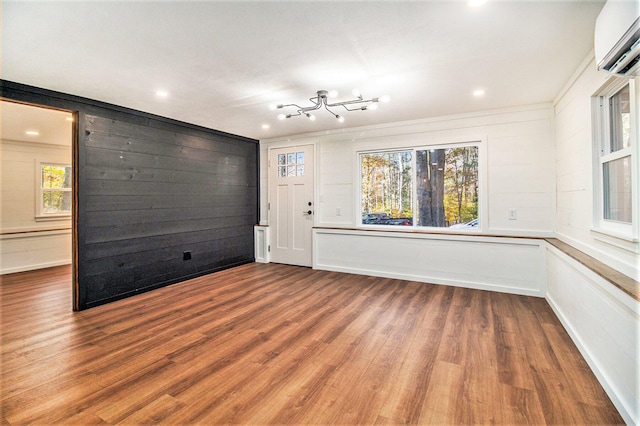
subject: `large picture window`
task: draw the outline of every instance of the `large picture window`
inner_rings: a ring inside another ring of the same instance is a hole
[[[434,227],[439,228],[475,229],[479,228],[478,215],[479,185],[478,161],[479,151],[477,145],[467,144],[461,146],[416,148],[399,151],[386,151],[359,153],[359,160],[361,179],[361,224],[368,225]]]
[[[637,179],[637,145],[636,137],[638,129],[637,116],[637,80],[628,80],[614,79],[595,97],[594,108],[595,130],[594,140],[595,154],[594,168],[597,179],[594,183],[595,193],[595,203],[594,220],[596,230],[633,241],[638,237],[637,200],[638,189],[636,185]]]

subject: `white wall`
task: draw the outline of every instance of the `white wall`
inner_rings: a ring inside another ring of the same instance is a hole
[[[0,274],[17,272],[71,263],[71,219],[37,222],[35,218],[36,210],[36,167],[37,161],[71,164],[71,155],[70,140],[67,146],[7,140],[2,140],[0,146],[0,163],[1,167],[0,178],[1,195],[0,218]]]
[[[267,162],[269,148],[284,146],[315,144],[316,157],[314,227],[334,229],[315,229],[313,236],[313,268],[391,277],[540,296],[545,295],[544,258],[539,241],[502,238],[447,236],[418,233],[396,228],[383,227],[384,232],[354,230],[358,222],[358,151],[414,147],[461,142],[480,141],[480,213],[483,235],[553,237],[555,210],[555,165],[553,133],[553,110],[550,103],[468,114],[356,128],[261,141],[261,225],[268,225],[267,206],[268,199]],[[517,208],[517,220],[508,220],[508,210]]]
[[[547,260],[547,299],[627,423],[640,424],[640,303],[621,291],[582,265],[551,247]],[[611,240],[604,241],[592,230],[594,197],[593,192],[594,179],[591,98],[610,77],[606,73],[598,72],[591,54],[577,70],[555,102],[555,121],[557,200],[556,231],[558,238],[640,282],[640,257],[636,245]]]
[[[638,244],[626,244],[622,241],[617,242],[612,239],[603,242],[601,235],[592,231],[593,215],[593,153],[591,109],[591,98],[610,77],[605,73],[597,71],[594,59],[591,55],[578,69],[565,90],[555,102],[555,120],[557,195],[556,231],[558,238],[640,282],[640,256],[637,249]]]
[[[357,224],[358,191],[357,184],[357,150],[398,148],[481,140],[482,167],[486,170],[484,206],[485,233],[506,235],[553,236],[555,209],[555,155],[553,139],[553,111],[551,105],[546,104],[429,119],[356,128],[261,141],[261,213],[260,224],[267,225],[267,155],[269,147],[316,144],[315,226],[351,228]],[[517,209],[517,220],[508,220],[508,211],[511,207]],[[338,217],[337,208],[341,213]]]

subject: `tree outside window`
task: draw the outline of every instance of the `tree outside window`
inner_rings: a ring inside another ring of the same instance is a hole
[[[70,214],[72,205],[72,177],[71,166],[67,165],[60,165],[41,163],[41,174],[40,187],[41,201],[40,214],[44,216],[49,215],[53,215]]]
[[[360,155],[362,224],[438,227],[478,228],[478,146],[460,146],[450,148],[426,148],[392,152],[375,152]]]

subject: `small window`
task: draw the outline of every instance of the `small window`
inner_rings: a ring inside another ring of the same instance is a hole
[[[296,153],[280,154],[278,156],[278,177],[284,178],[289,177],[300,177],[304,176],[305,172],[304,167],[304,152],[294,152]]]
[[[478,145],[466,145],[443,148],[429,147],[398,151],[360,153],[361,189],[361,224],[367,225],[409,226],[445,228],[452,228],[459,230],[479,228],[478,213],[479,188]]]
[[[635,137],[638,131],[636,90],[637,80],[612,79],[594,98],[594,190],[594,230],[620,238],[637,242],[638,234],[638,190],[632,176],[637,176],[637,149]]]
[[[38,171],[37,188],[38,199],[36,217],[42,219],[69,216],[71,212],[72,204],[72,177],[71,166],[67,165],[44,163],[40,163]]]

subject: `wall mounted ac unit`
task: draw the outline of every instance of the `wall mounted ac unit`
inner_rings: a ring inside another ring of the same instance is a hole
[[[603,70],[616,75],[631,77],[640,75],[640,0],[608,0],[603,7],[596,21],[595,32],[594,49],[598,70]]]

